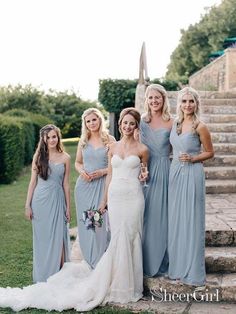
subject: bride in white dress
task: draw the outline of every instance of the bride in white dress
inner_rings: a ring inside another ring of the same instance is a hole
[[[22,288],[0,288],[0,307],[10,307],[15,311],[19,311],[25,308],[33,308],[62,311],[73,308],[79,311],[88,311],[99,305],[109,302],[117,302],[121,303],[136,302],[142,297],[143,285],[142,252],[141,240],[143,219],[144,201],[140,180],[145,180],[145,175],[140,178],[140,162],[147,162],[148,156],[147,147],[134,139],[134,132],[138,127],[140,120],[140,115],[135,108],[125,108],[120,115],[119,125],[122,136],[120,141],[111,144],[109,152],[109,169],[106,186],[105,198],[101,206],[101,211],[105,211],[105,205],[108,204],[111,233],[111,240],[108,248],[93,271],[85,262],[79,263],[65,263],[61,271],[50,277],[46,282],[38,283]]]

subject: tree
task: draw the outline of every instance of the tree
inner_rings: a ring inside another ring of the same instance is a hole
[[[185,82],[189,76],[209,63],[209,54],[214,51],[223,49],[223,42],[226,37],[236,37],[236,25],[235,21],[236,11],[236,0],[224,0],[219,6],[214,6],[210,8],[206,9],[206,13],[202,17],[199,23],[192,25],[191,24],[187,30],[181,30],[181,38],[180,43],[171,55],[171,61],[167,68],[166,79]]]

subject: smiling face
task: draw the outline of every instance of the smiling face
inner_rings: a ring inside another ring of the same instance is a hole
[[[162,111],[164,102],[162,94],[159,91],[151,89],[148,94],[147,99],[148,106],[152,114],[153,113],[158,112],[158,111]]]
[[[196,108],[196,104],[194,98],[191,94],[187,93],[188,94],[183,95],[181,104],[181,108],[182,112],[186,115],[192,115],[194,112]]]
[[[99,131],[99,130],[101,123],[99,118],[96,114],[92,113],[90,114],[88,114],[85,118],[85,124],[87,128],[90,132],[95,132]]]
[[[126,114],[123,118],[121,122],[120,130],[124,137],[125,136],[133,136],[134,132],[134,131],[137,127],[137,122],[134,117],[130,114]]]
[[[59,140],[58,138],[58,134],[57,133],[55,130],[52,130],[48,132],[44,137],[45,144],[46,142],[48,147],[49,148],[56,148]]]

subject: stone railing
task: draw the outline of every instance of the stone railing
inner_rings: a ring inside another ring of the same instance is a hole
[[[207,91],[232,91],[236,90],[236,48],[227,48],[224,54],[213,61],[200,70],[189,77],[189,85],[193,87],[198,90]]]

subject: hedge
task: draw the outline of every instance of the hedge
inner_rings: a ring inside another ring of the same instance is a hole
[[[17,118],[0,115],[0,183],[9,183],[16,179],[17,176],[20,172],[24,164],[25,144],[24,136],[23,125]]]
[[[22,109],[13,109],[5,112],[4,115],[17,117],[22,118],[24,117],[29,119],[31,122],[34,128],[34,141],[33,150],[35,150],[37,144],[39,139],[39,132],[41,128],[45,125],[49,124],[53,124],[53,121],[47,117],[40,114],[36,114]]]
[[[24,165],[28,165],[32,160],[33,154],[39,139],[39,131],[43,126],[47,124],[52,123],[52,121],[46,117],[38,114],[34,114],[20,109],[15,109],[7,111],[4,114],[0,114],[0,183],[10,183],[16,179]]]

